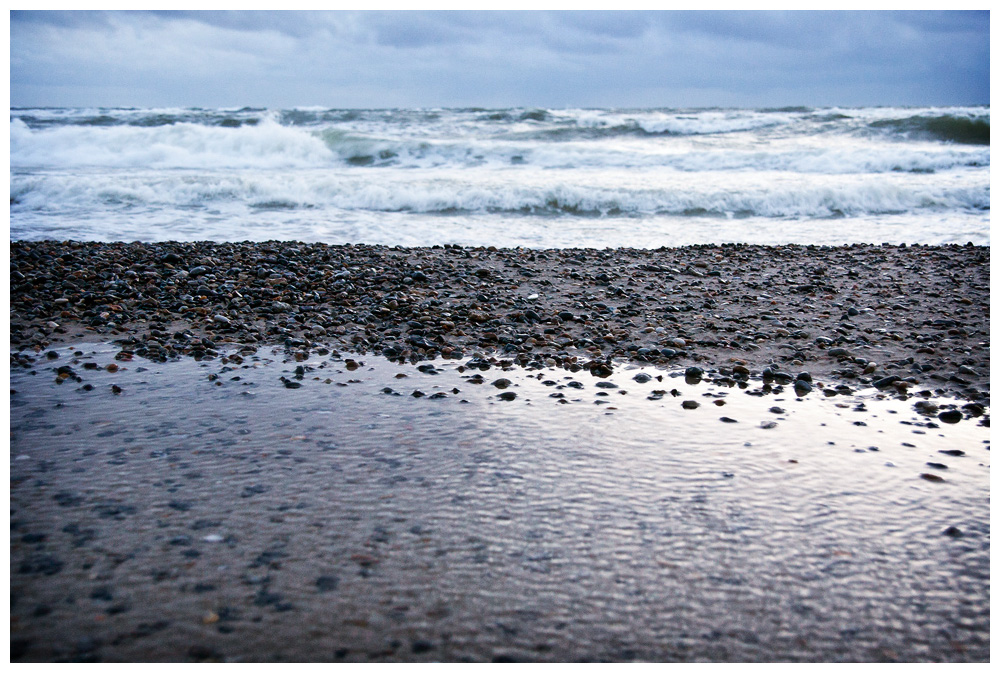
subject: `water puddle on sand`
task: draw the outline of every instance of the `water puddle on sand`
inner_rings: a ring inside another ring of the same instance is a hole
[[[989,646],[989,416],[948,423],[914,409],[921,396],[899,401],[873,391],[826,397],[818,387],[801,399],[790,388],[761,395],[760,380],[745,388],[687,382],[681,372],[621,367],[602,380],[584,371],[464,368],[458,360],[399,366],[376,356],[325,356],[298,363],[266,348],[238,363],[115,361],[116,347],[86,344],[11,372],[11,650],[22,660],[142,660],[753,661],[988,661]],[[963,408],[957,400],[933,400],[942,410]]]

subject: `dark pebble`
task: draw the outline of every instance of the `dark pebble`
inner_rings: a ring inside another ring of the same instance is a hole
[[[881,389],[888,387],[900,380],[900,376],[889,376],[877,380],[873,383],[874,387]]]
[[[41,574],[50,576],[58,573],[64,568],[64,563],[56,557],[49,555],[33,555],[22,561],[19,567],[19,573],[24,574]]]
[[[685,378],[689,380],[700,380],[704,374],[704,370],[699,367],[692,366],[685,369]]]
[[[720,417],[720,421],[724,422],[725,423],[737,423],[738,421],[729,417]]]
[[[938,414],[938,418],[943,422],[951,424],[955,424],[959,422],[963,419],[963,413],[957,410],[947,410]]]
[[[513,401],[516,397],[516,393],[511,391],[507,391],[499,394],[498,397],[503,400],[508,401]]]
[[[113,600],[113,596],[110,587],[100,587],[93,590],[90,594],[90,599],[95,600],[107,601],[109,602]]]
[[[317,578],[315,582],[318,592],[323,593],[335,590],[339,584],[339,580],[336,576],[324,575]]]

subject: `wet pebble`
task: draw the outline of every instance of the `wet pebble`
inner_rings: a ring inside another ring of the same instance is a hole
[[[963,419],[963,415],[959,410],[950,410],[944,411],[938,414],[938,418],[944,423],[955,424],[959,422]]]

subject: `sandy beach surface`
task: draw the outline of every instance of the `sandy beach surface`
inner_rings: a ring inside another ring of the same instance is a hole
[[[230,243],[99,244],[11,242],[11,659],[31,661],[989,661],[989,250],[974,246],[706,247],[653,250],[525,250]]]

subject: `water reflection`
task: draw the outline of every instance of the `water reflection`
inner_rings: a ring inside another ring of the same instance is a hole
[[[263,350],[244,362],[129,362],[108,373],[115,350],[88,347],[86,355],[59,354],[83,378],[54,383],[54,364],[12,370],[12,528],[49,536],[41,546],[12,545],[12,569],[48,553],[67,566],[54,577],[34,572],[12,573],[13,607],[39,658],[69,657],[73,639],[96,629],[80,611],[54,611],[58,619],[32,617],[37,602],[67,590],[89,595],[93,583],[123,582],[132,596],[129,613],[105,621],[106,658],[177,659],[173,637],[186,610],[241,616],[198,635],[224,659],[545,660],[986,660],[989,647],[989,430],[974,416],[950,425],[918,412],[912,400],[888,399],[879,394],[796,397],[789,387],[779,393],[687,382],[682,373],[620,367],[606,379],[564,370],[480,370],[441,360],[422,370],[369,356],[351,366],[334,355],[298,363]],[[69,523],[94,532],[83,548],[92,556],[110,543],[131,552],[131,560],[98,581],[73,551]],[[114,630],[165,613],[178,622],[140,648]],[[146,564],[173,575],[157,583],[129,567]],[[227,588],[191,594],[197,584]]]

